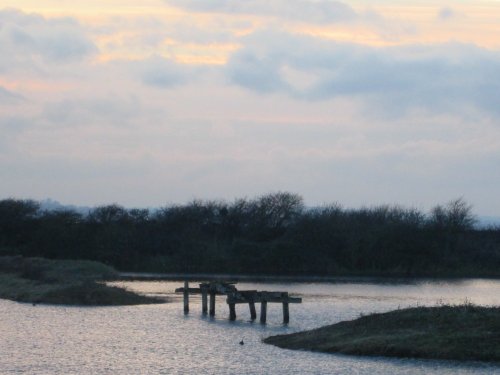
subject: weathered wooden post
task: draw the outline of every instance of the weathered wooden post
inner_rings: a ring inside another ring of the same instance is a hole
[[[260,321],[262,324],[266,323],[267,315],[267,301],[263,301],[265,300],[261,301],[261,308]]]
[[[283,294],[283,322],[284,324],[288,324],[289,322],[289,310],[288,293],[286,292],[284,293]]]
[[[210,290],[210,304],[209,315],[211,316],[215,316],[215,309],[216,295],[215,291]]]
[[[236,316],[235,305],[234,303],[229,303],[230,316],[230,320],[232,321],[236,320]]]
[[[283,324],[289,324],[289,303],[301,303],[303,299],[296,297],[290,297],[288,292],[275,292],[251,290],[239,291],[234,287],[234,283],[216,282],[213,281],[199,284],[200,288],[189,288],[189,283],[186,279],[184,283],[184,287],[175,289],[175,293],[183,293],[184,301],[184,313],[189,314],[189,294],[202,294],[202,313],[207,315],[207,310],[211,317],[215,316],[216,298],[217,294],[227,296],[226,302],[229,306],[230,320],[236,320],[236,304],[244,303],[249,305],[251,319],[255,320],[257,316],[255,303],[261,303],[260,322],[265,324],[267,319],[267,303],[281,303],[283,310]],[[209,308],[207,305],[208,294],[209,296]]]
[[[184,284],[183,297],[184,295],[184,312],[185,314],[189,313],[189,285],[188,281],[185,281]]]
[[[200,284],[200,286],[202,297],[202,314],[207,314],[208,310],[208,294],[207,287],[202,284]]]
[[[251,314],[251,320],[255,320],[257,315],[256,312],[255,306],[255,302],[254,301],[250,301],[252,302],[249,302],[250,316]]]

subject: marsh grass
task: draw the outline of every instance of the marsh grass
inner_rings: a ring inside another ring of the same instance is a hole
[[[352,321],[346,321],[312,330],[288,335],[271,336],[263,341],[283,348],[360,355],[402,357],[460,360],[475,360],[500,362],[500,307],[482,307],[465,303],[461,305],[444,305],[432,307],[419,307],[397,310],[385,313],[364,316]]]
[[[51,260],[40,258],[25,258],[18,256],[11,257],[0,257],[0,298],[22,302],[79,305],[128,305],[166,302],[160,299],[142,296],[121,288],[106,285],[103,281],[116,279],[117,272],[112,268],[100,263],[92,261],[62,260]]]

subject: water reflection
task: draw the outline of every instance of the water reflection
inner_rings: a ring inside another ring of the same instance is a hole
[[[462,280],[438,282],[425,281],[398,283],[350,282],[330,283],[238,283],[238,289],[286,290],[303,298],[303,304],[290,306],[290,325],[282,326],[281,304],[268,304],[268,324],[264,326],[251,320],[247,305],[237,305],[237,321],[230,323],[228,308],[223,297],[218,298],[215,319],[201,315],[201,299],[197,296],[191,296],[191,314],[183,315],[182,302],[174,293],[175,288],[182,285],[178,282],[127,282],[118,284],[143,293],[168,297],[173,300],[170,304],[128,307],[82,308],[22,304],[0,300],[0,373],[57,374],[250,374],[465,374],[500,374],[500,367],[478,363],[464,365],[456,362],[354,357],[285,350],[262,344],[261,339],[270,335],[298,331],[357,317],[361,314],[391,310],[400,307],[441,303],[461,303],[466,300],[483,305],[500,305],[500,280]],[[242,339],[246,345],[238,345]]]

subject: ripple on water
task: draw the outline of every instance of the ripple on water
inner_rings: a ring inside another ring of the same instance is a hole
[[[175,297],[170,304],[123,307],[97,307],[93,308],[32,305],[0,300],[0,373],[55,374],[317,374],[496,374],[500,374],[500,367],[479,363],[461,364],[456,362],[357,357],[285,350],[261,343],[262,338],[272,335],[293,332],[355,318],[362,314],[392,310],[399,307],[445,303],[460,303],[467,299],[475,303],[489,305],[500,305],[500,280],[466,280],[454,282],[418,282],[394,284],[382,283],[239,283],[238,289],[285,290],[302,296],[304,302],[300,305],[291,305],[291,322],[288,327],[281,324],[281,305],[269,304],[267,326],[251,323],[248,308],[242,304],[237,306],[238,319],[234,322],[228,321],[228,309],[223,298],[218,298],[216,319],[204,317],[200,314],[200,299],[194,295],[191,299],[191,313],[186,317],[182,312],[182,301]],[[127,282],[119,284],[144,293],[174,297],[173,292],[180,282]]]

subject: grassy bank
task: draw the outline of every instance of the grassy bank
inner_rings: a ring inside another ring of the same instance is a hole
[[[476,360],[500,362],[500,308],[480,307],[467,304],[458,306],[420,307],[393,311],[386,313],[369,315],[352,321],[346,321],[312,330],[286,335],[272,336],[263,341],[283,348],[360,355],[462,360]]]
[[[15,256],[17,257],[0,257],[0,298],[22,302],[79,305],[129,305],[153,303],[160,303],[165,301],[159,299],[142,296],[126,290],[116,287],[107,286],[103,281],[116,279],[117,274],[115,270],[101,263],[90,261],[62,260],[51,260],[40,258],[26,258]]]

